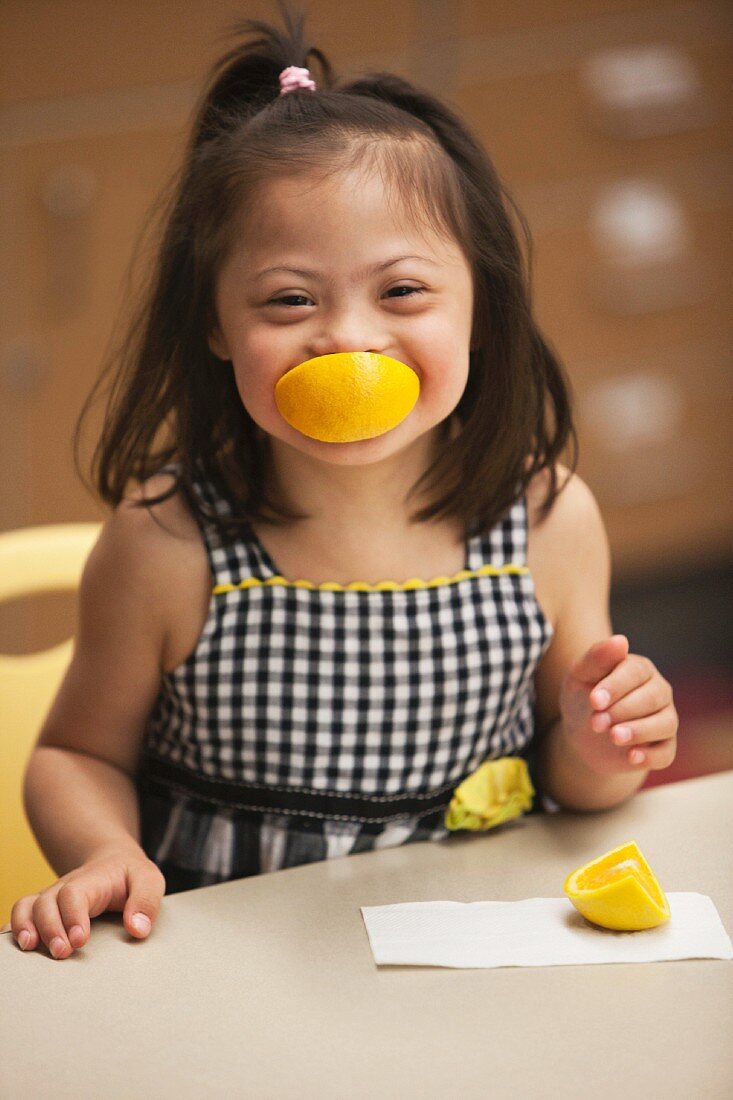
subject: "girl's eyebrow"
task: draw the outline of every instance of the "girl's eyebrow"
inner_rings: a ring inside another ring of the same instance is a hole
[[[359,277],[364,278],[379,273],[401,261],[408,260],[418,260],[433,266],[438,266],[435,261],[421,255],[402,255],[369,267],[358,273]],[[326,279],[318,272],[313,270],[284,266],[274,266],[260,270],[254,275],[254,279],[260,279],[267,274],[274,273],[291,273],[303,278]]]

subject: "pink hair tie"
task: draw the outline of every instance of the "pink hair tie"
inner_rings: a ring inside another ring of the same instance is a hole
[[[290,66],[282,71],[279,76],[281,92],[281,96],[294,90],[303,89],[314,91],[316,90],[316,84],[310,77],[309,69],[295,66]]]

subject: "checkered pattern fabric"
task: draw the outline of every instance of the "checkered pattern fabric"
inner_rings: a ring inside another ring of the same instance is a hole
[[[533,734],[534,672],[553,632],[537,601],[526,563],[527,503],[521,497],[494,530],[466,541],[465,571],[425,587],[350,588],[298,585],[284,578],[251,528],[247,539],[224,545],[211,524],[201,528],[215,583],[208,617],[196,648],[184,663],[166,675],[149,721],[138,779],[143,846],[165,873],[170,892],[339,855],[448,835],[442,819],[455,787],[486,759],[527,753]],[[201,479],[195,491],[221,514],[230,507]]]

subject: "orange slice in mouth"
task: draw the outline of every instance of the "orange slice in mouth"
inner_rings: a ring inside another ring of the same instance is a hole
[[[565,880],[564,891],[577,910],[590,922],[605,928],[621,931],[635,931],[653,928],[669,920],[671,914],[667,898],[636,843],[631,841],[614,849],[573,871]]]
[[[417,374],[406,364],[384,355],[368,352],[348,352],[318,356],[294,367],[279,379],[275,386],[275,403],[284,419],[304,435],[325,442],[352,442],[376,437],[394,428],[406,418],[416,403],[420,392],[420,382]]]

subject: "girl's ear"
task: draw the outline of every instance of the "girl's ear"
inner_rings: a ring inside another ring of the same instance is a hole
[[[230,361],[230,356],[226,344],[218,328],[216,328],[208,335],[208,345],[211,352],[218,358],[224,361]]]

